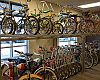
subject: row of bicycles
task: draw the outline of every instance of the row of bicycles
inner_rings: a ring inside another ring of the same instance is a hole
[[[99,44],[100,42],[96,40],[96,41],[91,42],[87,42],[85,48],[85,56],[86,56],[88,57],[84,59],[88,62],[85,64],[89,65],[85,67],[88,69],[88,68],[92,68],[92,67],[97,65],[99,63],[100,59],[100,50],[99,46],[100,46]]]
[[[50,68],[46,62],[47,61],[42,58],[41,57],[40,61],[33,61],[31,57],[32,57],[33,54],[25,53],[15,50],[16,53],[17,51],[18,55],[19,53],[21,57],[24,57],[24,59],[20,58],[15,59],[17,58],[10,58],[6,59],[9,61],[7,62],[4,64],[3,63],[2,70],[3,68],[2,73],[2,79],[5,80],[57,80],[57,76],[53,69]],[[43,55],[42,56],[43,58]]]
[[[56,71],[57,72],[58,80],[65,80],[70,77],[78,73],[82,70],[82,67],[80,63],[80,54],[77,53],[78,54],[77,57],[78,57],[76,60],[75,56],[76,57],[76,52],[75,54],[76,50],[76,48],[74,52],[71,48],[72,47],[67,48],[69,47],[61,47],[57,46],[59,47],[54,47],[52,50],[51,59],[49,61],[50,67]]]
[[[64,53],[60,53],[64,50],[62,48],[58,47],[54,48],[53,47],[51,51],[48,51],[43,48],[42,47],[39,51],[39,53],[35,53],[34,51],[34,54],[25,53],[15,50],[15,52],[17,52],[22,57],[24,57],[24,59],[20,58],[21,57],[15,58],[10,58],[6,59],[9,60],[3,64],[2,67],[2,74],[3,80],[61,80],[66,79],[71,76],[76,74],[76,73],[80,72],[82,68],[80,63],[78,61],[74,61],[73,56],[68,53],[67,52],[64,56]],[[39,57],[35,59],[32,57],[37,56]],[[62,58],[63,56],[64,58],[64,59]],[[60,69],[61,71],[61,72],[59,71]]]
[[[63,46],[52,47],[48,50],[40,46],[38,52],[29,53],[25,53],[15,50],[15,52],[17,52],[19,56],[15,58],[8,58],[6,62],[2,63],[2,74],[3,80],[65,80],[70,77],[78,73],[82,70],[82,64],[80,63],[82,51],[82,45],[81,44],[77,45]],[[98,64],[100,59],[99,58],[100,54],[99,53],[99,41],[94,41],[92,42],[87,42],[85,45],[85,51],[84,64],[85,69],[89,69]]]
[[[36,13],[31,13],[30,17],[28,13],[29,9],[28,4],[24,5],[22,3],[22,9],[20,9],[18,13],[15,15],[19,15],[23,17],[17,22],[16,23],[15,17],[13,13],[15,12],[15,10],[11,10],[6,7],[4,7],[0,5],[1,8],[3,8],[3,13],[0,14],[5,16],[2,18],[1,25],[2,32],[5,34],[23,34],[32,35],[41,34],[39,35],[48,34],[46,35],[51,34],[67,34],[84,33],[99,33],[100,18],[98,16],[94,15],[90,16],[90,14],[89,13],[85,13],[85,15],[79,16],[75,14],[72,14],[72,12],[65,12],[66,7],[62,7],[58,15],[54,14],[54,10],[51,4],[50,5],[49,7],[48,4],[44,1],[40,1],[40,5],[41,3],[42,8],[37,7],[37,8],[39,12],[38,15],[36,9],[34,9],[34,12]],[[48,16],[43,17],[42,14],[48,14]],[[44,7],[48,7],[47,8],[45,11]],[[19,0],[20,2],[21,4],[21,0]],[[9,0],[9,4],[10,6],[10,2]],[[82,17],[83,16],[85,17]]]

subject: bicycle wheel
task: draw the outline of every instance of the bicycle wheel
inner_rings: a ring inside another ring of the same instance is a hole
[[[97,53],[94,53],[93,51],[92,56],[94,60],[94,64],[92,65],[96,66],[97,65],[99,61],[99,57],[98,57]]]
[[[74,62],[73,64],[72,62],[71,67],[72,65],[75,70],[74,74],[78,73],[79,71],[78,72],[78,67]]]
[[[65,63],[64,68],[65,79],[66,79],[70,76],[69,75],[68,67]]]
[[[78,70],[79,73],[82,69],[82,65],[78,62],[73,63],[77,66]]]
[[[25,33],[24,29],[25,25],[24,27],[25,21],[26,20],[20,19],[17,23],[17,27],[16,34],[24,34]]]
[[[57,80],[62,80],[61,73],[60,74],[61,70],[60,67],[56,67],[55,70],[55,71],[57,74]]]
[[[70,62],[69,66],[71,70],[71,76],[75,75],[76,71],[75,66],[71,63]]]
[[[36,35],[38,33],[40,28],[39,25],[37,18],[36,18],[32,16],[28,16],[28,19],[26,20],[25,21],[24,27],[25,25],[24,29],[26,34],[31,35],[29,34]]]
[[[94,63],[94,60],[91,54],[86,51],[85,56],[85,68],[88,69],[92,67]]]
[[[53,33],[56,34],[63,34],[63,29],[64,31],[63,25],[60,23],[56,23],[58,22],[54,23],[53,29]]]
[[[76,30],[76,24],[75,20],[71,18],[69,18],[65,19],[64,33],[65,32],[67,34],[73,34]]]
[[[55,71],[48,67],[44,68],[42,67],[38,69],[34,72],[34,73],[43,77],[44,80],[57,80],[57,76],[55,72],[53,72]]]
[[[95,33],[100,33],[100,22],[99,20],[96,24],[95,22]]]
[[[93,33],[95,29],[93,21],[89,20],[86,20],[79,23],[79,30],[83,33]]]
[[[16,29],[15,24],[14,26],[14,22],[11,17],[4,17],[2,20],[2,24],[1,28],[3,33],[6,34],[14,34],[14,33]]]
[[[60,80],[64,80],[66,76],[64,72],[64,65],[61,65],[59,69],[60,73],[60,78],[61,76]]]
[[[42,80],[44,79],[40,76],[35,74],[28,74],[24,75],[20,78],[17,80]]]
[[[13,74],[10,73],[10,69],[8,64],[5,64],[3,65],[4,67],[2,71],[2,76],[3,80],[9,80],[13,78],[9,77]]]
[[[39,23],[40,27],[39,33],[42,35],[46,34],[50,34],[53,28],[52,27],[52,23],[50,19],[49,18],[45,18],[45,17],[41,19],[40,19]]]

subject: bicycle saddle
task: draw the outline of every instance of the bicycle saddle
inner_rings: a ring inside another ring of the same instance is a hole
[[[68,15],[73,12],[68,12],[66,13],[62,12],[60,14],[64,15]]]
[[[18,60],[15,58],[8,58],[9,63],[10,62],[14,62]]]
[[[72,14],[71,17],[78,17],[77,14]]]

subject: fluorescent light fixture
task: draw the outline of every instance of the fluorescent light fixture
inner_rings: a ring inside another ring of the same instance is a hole
[[[83,5],[78,6],[78,7],[83,8],[88,8],[100,6],[100,2],[94,2],[96,3],[92,3]]]

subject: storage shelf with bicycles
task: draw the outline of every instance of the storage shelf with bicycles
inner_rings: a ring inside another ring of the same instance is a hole
[[[2,19],[2,24],[1,22],[2,27],[1,25],[2,34],[13,34],[11,35],[18,34],[36,35],[38,34],[42,35],[47,34],[47,35],[52,34],[73,34],[80,33],[84,34],[93,33],[100,33],[99,30],[100,32],[99,28],[99,24],[100,24],[98,20],[94,20],[94,18],[88,13],[84,13],[86,14],[82,16],[84,17],[80,16],[76,15],[78,14],[70,14],[73,13],[69,11],[69,13],[66,8],[67,7],[62,7],[58,15],[54,14],[54,10],[51,4],[50,5],[50,9],[49,7],[45,1],[42,1],[40,2],[43,7],[40,9],[38,6],[38,2],[37,4],[37,8],[39,12],[38,14],[36,9],[34,9],[34,12],[36,13],[31,13],[31,16],[29,16],[28,11],[29,11],[28,4],[26,5],[21,5],[23,6],[21,10],[20,8],[18,13],[16,14],[18,15],[23,15],[21,19],[17,22],[16,22],[14,17],[13,12],[15,12],[15,10],[11,10],[6,7],[4,7],[0,5],[1,8],[3,8],[3,12],[4,16]],[[48,14],[48,16],[43,17],[41,16],[43,13],[46,14]],[[46,4],[47,10],[44,10],[44,7]],[[58,19],[55,20],[56,16]],[[76,19],[79,18],[79,20]],[[9,3],[10,5],[10,2]],[[88,16],[89,15],[91,16]]]
[[[3,13],[0,13],[3,17],[1,21],[1,27],[0,42],[3,41],[9,41],[22,40],[49,39],[53,39],[71,37],[76,37],[80,39],[81,41],[80,43],[76,42],[77,45],[56,46],[50,47],[50,48],[49,52],[45,47],[39,47],[40,50],[36,50],[39,52],[27,53],[25,53],[21,51],[17,50],[14,50],[15,53],[18,53],[18,58],[7,58],[7,62],[5,63],[1,66],[2,72],[2,76],[3,80],[66,80],[70,77],[80,72],[84,72],[86,70],[84,69],[89,69],[98,64],[99,60],[98,51],[99,53],[99,48],[98,46],[100,42],[98,41],[86,42],[86,37],[91,36],[100,35],[100,20],[94,16],[88,12],[89,13],[85,13],[81,16],[76,14],[72,14],[72,12],[67,10],[68,6],[63,6],[59,5],[60,9],[59,14],[55,14],[54,11],[53,6],[45,1],[39,1],[39,3],[36,3],[37,7],[37,9],[32,10],[35,12],[30,12],[32,14],[29,14],[29,8],[28,0],[26,0],[26,4],[24,6],[21,1],[22,0],[19,0],[20,4],[21,4],[22,8],[18,10],[18,13],[14,14],[15,10],[11,10],[7,8],[7,4],[10,5],[12,1],[8,0],[8,2],[5,7],[1,5],[0,6],[3,10]],[[17,21],[15,19],[15,15],[21,15],[21,19]],[[39,58],[37,59],[33,59],[34,55],[39,56]],[[43,14],[47,14],[47,16],[43,16]],[[48,8],[45,11],[44,7]],[[40,5],[43,7],[39,8],[39,6]]]

